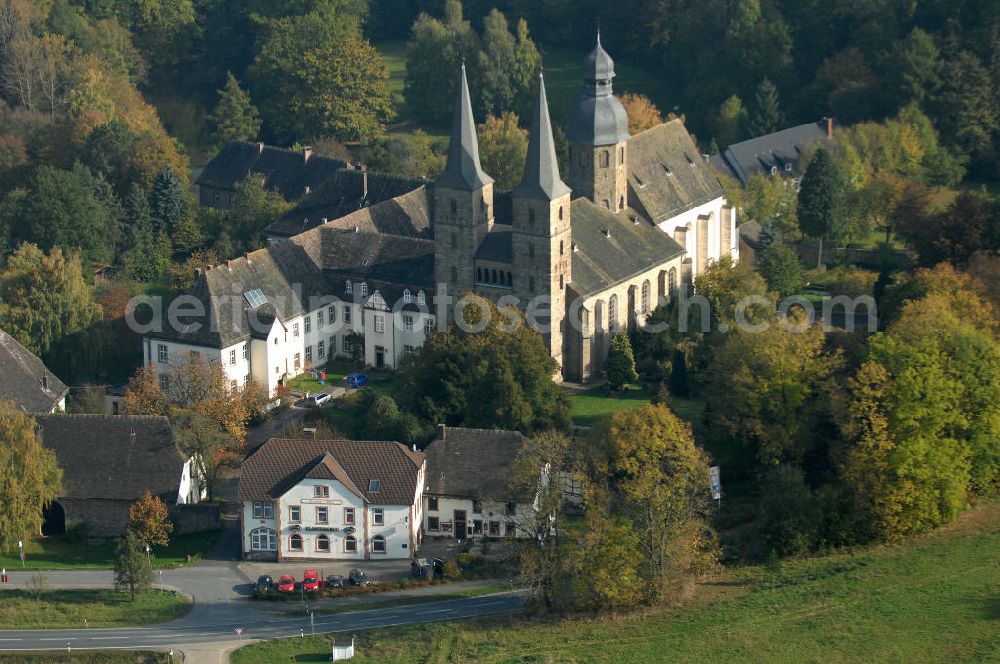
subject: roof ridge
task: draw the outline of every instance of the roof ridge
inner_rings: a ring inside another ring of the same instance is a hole
[[[128,414],[116,415],[104,413],[41,413],[33,415],[36,417],[46,417],[68,419],[95,419],[100,418],[115,421],[124,421],[141,420],[159,421],[161,420],[169,422],[169,417],[161,415],[141,414]]]

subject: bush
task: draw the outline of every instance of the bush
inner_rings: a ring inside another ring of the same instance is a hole
[[[808,552],[816,546],[822,521],[822,512],[819,502],[813,492],[805,483],[802,471],[794,466],[782,465],[768,469],[761,480],[760,514],[758,532],[765,551],[775,552],[779,555],[792,555]]]
[[[66,526],[64,538],[67,543],[79,543],[85,541],[88,535],[88,526],[83,520],[75,519],[69,522]]]
[[[459,555],[457,559],[457,563],[459,567],[467,567],[473,564],[475,560],[475,555],[470,552],[464,552]]]
[[[852,266],[840,274],[830,282],[829,289],[833,295],[844,295],[850,297],[858,297],[864,295],[872,296],[874,289],[875,283],[878,278],[878,273],[862,269]]]

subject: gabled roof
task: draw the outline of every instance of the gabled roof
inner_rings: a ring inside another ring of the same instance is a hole
[[[342,160],[313,155],[304,151],[296,151],[250,142],[231,142],[224,146],[216,156],[207,164],[195,184],[231,191],[252,172],[263,176],[265,188],[277,191],[287,200],[297,200],[306,194],[306,189],[316,189],[339,169],[350,167]]]
[[[513,254],[512,247],[512,226],[496,223],[492,228],[478,248],[474,258],[480,260],[504,263],[511,263]]]
[[[410,505],[417,495],[419,473],[426,456],[396,442],[376,441],[281,439],[275,438],[268,441],[243,461],[240,480],[239,501],[272,500],[279,497],[307,477],[322,479],[334,479],[343,483],[348,490],[374,504]],[[377,492],[368,491],[372,479],[378,479],[380,486]]]
[[[186,458],[176,446],[169,421],[166,417],[145,416],[78,415],[53,414],[36,416],[43,446],[55,452],[59,466],[63,471],[63,491],[60,497],[82,499],[135,500],[149,491],[169,504],[176,501]]]
[[[9,400],[25,411],[31,413],[50,413],[67,394],[69,390],[65,384],[50,372],[41,360],[6,332],[0,331],[0,400]]]
[[[385,296],[395,300],[394,289],[401,291],[404,287],[423,288],[430,294],[434,284],[434,242],[417,238],[338,229],[332,225],[324,225],[210,269],[199,276],[189,294],[201,302],[207,317],[192,319],[180,317],[181,329],[173,329],[165,308],[161,332],[149,335],[195,345],[224,348],[254,336],[266,336],[275,319],[285,322],[317,307],[311,306],[334,294],[351,301],[359,294],[345,295],[344,289],[345,280],[369,282],[371,292],[381,285]],[[263,305],[253,308],[243,294],[258,288],[267,302]]]
[[[290,237],[322,224],[324,219],[340,228],[352,228],[357,225],[363,230],[421,237],[430,237],[430,203],[425,180],[367,171],[367,196],[364,187],[365,171],[344,169],[337,172],[282,217],[268,226],[266,230],[268,237]]]
[[[684,249],[668,235],[647,220],[639,217],[635,211],[628,210],[615,214],[585,198],[577,198],[571,204],[571,220],[573,245],[571,287],[580,297],[602,291],[613,285],[631,278],[684,253]]]
[[[463,191],[473,191],[493,182],[492,178],[483,172],[480,162],[475,122],[473,116],[464,62],[461,69],[460,83],[457,91],[446,168],[436,181],[437,185]]]
[[[798,163],[803,151],[814,142],[828,140],[828,120],[824,119],[817,122],[807,123],[741,142],[730,146],[723,152],[724,172],[737,178],[744,184],[752,174],[770,174],[772,168],[776,168],[779,174],[799,176]]]
[[[512,194],[516,197],[527,197],[551,200],[570,193],[570,189],[560,177],[547,102],[543,75],[539,74],[538,94],[532,120],[523,178]]]
[[[630,138],[628,144],[628,168],[629,200],[637,210],[656,224],[692,208],[724,195],[723,189],[718,179],[703,159],[681,120],[676,119],[651,128]]]
[[[425,450],[427,457],[427,478],[425,484],[425,493],[433,495],[475,498],[486,498],[503,501],[524,496],[515,496],[509,487],[512,478],[513,464],[517,454],[527,439],[518,431],[492,430],[441,426],[436,439]]]

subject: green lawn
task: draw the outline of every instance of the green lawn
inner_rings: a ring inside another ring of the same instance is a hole
[[[467,597],[475,597],[508,591],[510,586],[497,585],[451,592],[443,592],[439,594],[399,598],[362,604],[347,604],[316,610],[316,614],[329,614],[387,608],[401,606],[416,605],[448,599]],[[301,613],[301,609],[295,609],[291,612]]]
[[[172,658],[165,652],[114,650],[116,651],[78,651],[71,653],[8,653],[0,654],[0,664],[179,664],[182,660],[176,655]]]
[[[125,627],[165,622],[179,617],[187,613],[191,606],[190,599],[170,591],[152,590],[137,593],[135,602],[131,602],[129,593],[109,590],[43,590],[39,598],[29,590],[0,590],[0,629],[43,628]]]
[[[389,92],[394,98],[398,96],[398,101],[394,99],[397,106],[402,103],[406,69],[406,42],[401,40],[384,42],[375,45],[381,55],[389,73],[388,86]]]
[[[700,586],[697,597],[684,607],[653,609],[642,614],[600,618],[584,617],[551,621],[521,620],[514,616],[463,622],[439,623],[359,633],[355,662],[407,663],[430,662],[618,662],[634,664],[669,662],[994,662],[1000,649],[1000,563],[1000,505],[990,505],[967,515],[943,532],[898,545],[785,562],[779,570],[751,567],[728,571],[721,578]],[[288,639],[250,646],[235,653],[231,661],[237,664],[260,664],[279,661],[318,662],[329,658],[329,637]]]
[[[288,383],[289,388],[294,392],[307,392],[314,393],[322,391],[331,386],[339,384],[347,375],[355,371],[353,363],[349,360],[341,358],[335,358],[327,363],[323,368],[327,373],[326,385],[321,385],[318,378],[313,376],[309,373],[305,373],[292,379]]]
[[[44,537],[25,542],[26,566],[22,569],[35,570],[77,568],[109,568],[113,566],[115,545],[113,540],[108,539],[85,542],[71,543],[57,537]],[[216,531],[173,537],[168,548],[153,548],[153,568],[162,569],[180,567],[200,558],[202,554],[213,546],[217,535]],[[16,553],[8,556],[0,554],[0,566],[13,570],[22,570],[18,557]]]
[[[634,410],[650,403],[649,392],[637,385],[632,385],[623,392],[610,394],[604,385],[570,395],[571,415],[574,424],[580,426],[591,426],[601,417],[622,410]],[[704,401],[684,399],[675,397],[671,399],[670,406],[681,419],[691,422],[699,417],[704,407]]]

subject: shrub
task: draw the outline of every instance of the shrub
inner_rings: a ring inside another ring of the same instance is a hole
[[[873,294],[875,283],[878,278],[878,273],[862,269],[852,266],[831,281],[829,289],[833,295],[844,295],[850,297],[856,297]]]
[[[64,538],[67,543],[79,543],[85,541],[88,535],[88,526],[83,520],[75,519],[69,522],[66,526]]]

